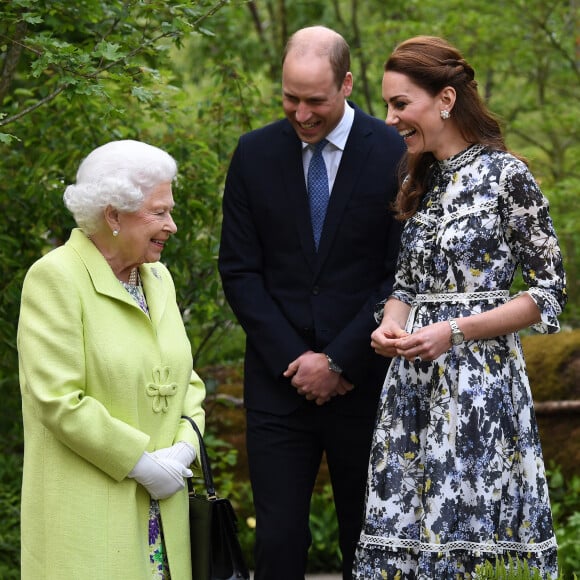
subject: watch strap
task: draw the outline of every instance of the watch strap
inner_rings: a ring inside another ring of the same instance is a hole
[[[333,361],[333,360],[330,356],[326,354],[325,356],[326,356],[328,363],[328,367],[331,372],[334,372],[340,374],[343,372],[341,367]]]

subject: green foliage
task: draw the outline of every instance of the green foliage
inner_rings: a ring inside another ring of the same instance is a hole
[[[334,506],[333,493],[330,484],[325,484],[319,492],[315,492],[311,500],[310,526],[312,541],[308,556],[308,571],[314,573],[341,570],[341,554],[338,541],[338,522]]]
[[[247,564],[250,569],[254,569],[255,565],[253,549],[255,542],[255,533],[256,521],[254,513],[251,486],[249,482],[245,481],[237,481],[229,497],[234,507],[238,520],[238,535],[243,553]]]
[[[562,571],[561,576],[566,579],[580,576],[580,512],[576,512],[569,517],[564,525],[557,529],[557,536],[559,548],[558,553],[559,566]]]
[[[576,324],[580,319],[580,229],[578,225],[579,220],[577,199],[578,195],[579,179],[574,177],[567,177],[551,184],[544,189],[551,203],[551,212],[554,218],[558,233],[560,244],[562,248],[567,276],[568,303],[566,307],[564,319]],[[567,151],[566,160],[571,166],[580,167],[580,150]]]
[[[15,454],[1,454],[0,459],[0,520],[2,524],[0,528],[0,578],[7,580],[17,580],[20,576],[19,572],[20,550],[20,485],[22,470],[22,456]]]
[[[558,545],[558,561],[562,577],[566,579],[571,578],[573,574],[580,576],[580,475],[576,475],[565,480],[559,466],[551,464],[549,471],[549,484],[554,524]]]
[[[522,561],[508,557],[508,561],[507,565],[502,559],[497,559],[494,564],[487,562],[483,565],[477,567],[477,580],[491,580],[495,579],[500,580],[543,580],[538,570],[530,569],[526,561]]]
[[[207,450],[216,489],[221,497],[231,497],[235,485],[231,476],[232,469],[235,465],[237,460],[237,451],[227,442],[219,438],[218,435],[206,431],[204,435],[204,442]],[[195,488],[205,489],[203,478],[201,476],[194,479]]]

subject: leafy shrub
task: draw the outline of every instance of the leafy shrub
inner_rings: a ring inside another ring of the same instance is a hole
[[[531,570],[527,562],[509,558],[507,565],[502,559],[497,559],[494,565],[487,561],[484,565],[477,567],[477,580],[542,580],[542,578],[537,570]]]
[[[324,572],[341,570],[341,554],[338,541],[338,523],[334,506],[331,484],[325,484],[320,492],[314,494],[311,502],[310,523],[312,542],[308,558],[308,572]]]
[[[566,579],[574,577],[577,578],[580,573],[580,512],[576,512],[570,516],[562,527],[557,528],[557,538],[559,547],[558,554],[559,565],[562,577]]]
[[[562,578],[567,580],[580,574],[580,476],[576,475],[566,479],[562,476],[561,467],[551,464],[548,472],[549,478],[550,495],[555,528],[558,545],[558,556],[559,566]]]
[[[2,454],[0,458],[0,520],[1,524],[0,529],[0,577],[4,580],[15,580],[20,578],[19,568],[20,554],[20,487],[22,471],[22,457],[18,454]]]

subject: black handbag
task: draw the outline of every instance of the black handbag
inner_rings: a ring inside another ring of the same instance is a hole
[[[189,501],[189,515],[192,573],[192,580],[249,580],[250,576],[240,545],[238,535],[237,518],[230,500],[218,497],[214,488],[213,477],[203,438],[195,422],[190,417],[182,416],[189,421],[198,436],[200,444],[200,460],[207,494],[199,494],[195,492],[192,479],[188,477]]]

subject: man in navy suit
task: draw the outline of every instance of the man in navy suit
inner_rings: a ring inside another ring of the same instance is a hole
[[[371,439],[377,405],[388,362],[370,348],[370,334],[376,326],[373,315],[376,305],[390,294],[397,255],[400,230],[388,209],[396,194],[398,163],[405,147],[396,131],[347,102],[353,86],[348,45],[341,35],[320,25],[297,31],[289,40],[284,54],[282,80],[284,119],[242,136],[232,158],[225,186],[219,267],[225,295],[246,334],[244,393],[247,423],[247,450],[256,513],[255,580],[303,580],[311,538],[309,527],[310,501],[323,453],[328,463],[339,527],[344,579],[350,578],[353,555],[360,530]],[[315,243],[309,204],[308,169],[315,145],[325,138],[329,141],[322,151],[330,196],[319,244]]]

